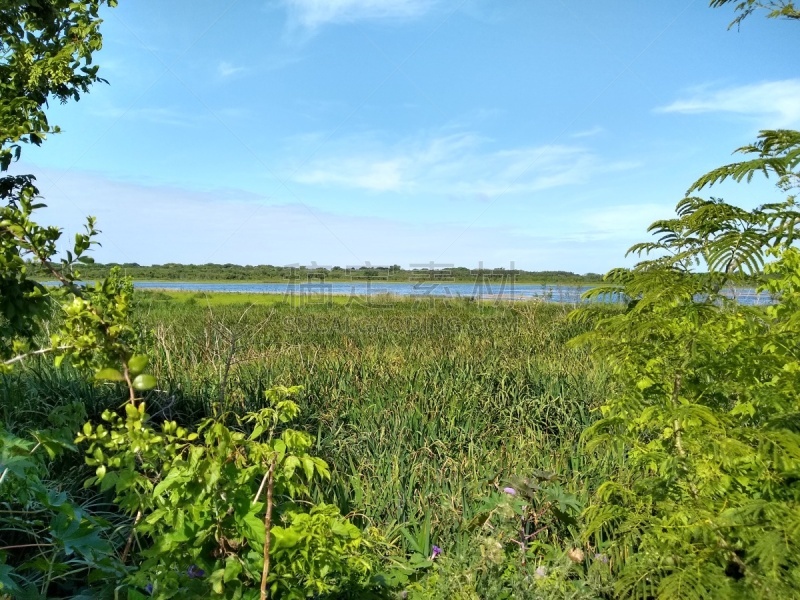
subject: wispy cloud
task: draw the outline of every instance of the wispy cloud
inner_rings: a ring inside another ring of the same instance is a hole
[[[644,241],[648,239],[647,228],[656,220],[670,218],[674,213],[674,207],[668,204],[648,203],[614,205],[581,212],[576,219],[577,225],[571,233],[567,233],[562,236],[574,241],[582,242],[612,240],[623,240],[630,245],[636,241]]]
[[[227,78],[239,73],[241,73],[247,70],[244,66],[237,66],[230,62],[226,61],[220,61],[217,66],[217,72],[219,76],[223,78]]]
[[[492,141],[472,133],[453,133],[405,140],[390,146],[368,138],[352,139],[329,142],[330,153],[294,170],[290,177],[300,183],[315,185],[332,185],[381,192],[422,192],[482,198],[515,193],[530,192],[585,182],[601,171],[625,170],[634,167],[633,163],[604,161],[584,147],[573,145],[547,145],[500,149],[490,149]]]
[[[184,110],[180,110],[164,107],[123,108],[113,106],[92,111],[95,115],[102,118],[134,120],[139,120],[160,125],[165,125],[179,127],[195,127],[200,125],[204,119],[197,115],[189,113]]]
[[[437,0],[283,0],[289,12],[291,21],[309,30],[315,30],[324,25],[329,24],[345,23],[363,20],[388,19],[407,19],[419,17],[429,11]]]
[[[800,79],[776,80],[714,90],[707,87],[691,90],[687,96],[668,105],[658,108],[657,112],[672,113],[698,114],[713,112],[722,112],[754,117],[765,127],[788,127],[800,124]]]
[[[584,130],[573,133],[570,137],[578,139],[583,138],[593,137],[602,133],[606,130],[600,126],[594,126],[594,127]]]
[[[84,227],[83,211],[97,216],[104,244],[92,255],[100,262],[136,262],[142,264],[174,262],[188,263],[287,264],[362,265],[368,260],[377,265],[425,263],[431,261],[477,267],[481,260],[486,267],[507,266],[514,260],[518,267],[530,269],[564,269],[582,272],[602,271],[619,262],[619,249],[608,252],[609,242],[590,237],[573,239],[542,233],[540,229],[525,230],[485,224],[475,225],[465,237],[462,226],[449,222],[423,222],[366,216],[351,216],[233,189],[197,190],[114,180],[89,172],[40,169],[38,184],[50,205],[41,215],[45,223],[55,222],[64,228],[67,238]],[[442,255],[442,240],[458,239]],[[73,199],[80,199],[80,209],[73,205]]]
[[[209,122],[216,122],[218,118],[229,119],[238,119],[248,117],[252,114],[249,109],[235,106],[216,108],[211,112],[206,110],[194,111],[187,108],[179,109],[168,107],[132,107],[126,108],[119,106],[107,106],[91,110],[93,115],[100,118],[131,121],[184,129],[204,127],[208,126]]]
[[[463,226],[450,222],[422,223],[417,219],[402,220],[369,216],[353,216],[233,189],[193,190],[173,186],[149,185],[115,180],[88,172],[39,169],[39,186],[51,205],[42,212],[43,223],[56,222],[64,228],[67,235],[82,230],[83,218],[70,201],[80,198],[80,208],[97,216],[106,243],[93,254],[98,261],[136,262],[142,264],[173,262],[192,263],[212,262],[246,264],[310,264],[313,260],[323,265],[394,264],[408,265],[436,261],[477,267],[481,260],[487,267],[508,266],[511,260],[520,268],[563,269],[581,271],[602,271],[612,264],[594,240],[569,240],[535,231],[515,231],[503,226],[475,225],[466,236],[462,236]],[[442,239],[458,239],[443,256]]]

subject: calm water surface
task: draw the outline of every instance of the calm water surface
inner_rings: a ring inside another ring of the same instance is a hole
[[[222,283],[143,281],[135,281],[134,286],[139,289],[205,292],[258,293],[302,296],[311,295],[366,296],[381,294],[390,294],[402,297],[421,297],[519,300],[534,299],[563,303],[576,303],[581,301],[582,294],[595,286],[587,285],[578,286],[568,285],[489,283],[415,282],[399,283],[378,282],[274,283]],[[731,288],[727,294],[735,297],[745,304],[766,304],[770,300],[764,295],[757,295],[754,289],[742,288]],[[609,295],[603,300],[611,302],[617,299]]]

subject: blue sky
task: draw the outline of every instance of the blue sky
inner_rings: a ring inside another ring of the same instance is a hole
[[[738,30],[727,30],[733,10],[708,8],[707,2],[472,0],[126,0],[104,14],[104,48],[95,58],[110,85],[98,85],[78,103],[52,107],[50,120],[64,129],[39,148],[26,148],[14,170],[35,173],[48,206],[44,219],[74,234],[87,214],[96,215],[103,234],[95,258],[102,262],[364,265],[433,263],[533,269],[599,272],[632,262],[623,255],[655,219],[668,217],[690,183],[705,171],[732,160],[731,151],[753,140],[760,128],[800,127],[800,78],[796,58],[797,24],[751,17]],[[748,207],[781,197],[769,181],[712,188],[713,195]]]

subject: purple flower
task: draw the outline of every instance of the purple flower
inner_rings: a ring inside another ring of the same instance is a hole
[[[432,552],[430,560],[435,560],[442,552],[441,548],[433,544],[432,548]]]
[[[547,567],[545,566],[540,566],[536,568],[534,576],[538,579],[545,578],[547,575]]]
[[[596,553],[594,557],[595,559],[596,560],[605,564],[609,563],[609,559],[607,555],[599,553]]]
[[[505,487],[504,489],[503,487],[503,492],[512,496],[516,496],[517,495],[517,491],[515,488],[511,487]]]
[[[148,595],[152,595],[153,589],[153,585],[152,583],[148,583],[145,587],[145,591]]]
[[[187,573],[189,577],[193,579],[196,578],[203,578],[205,575],[205,571],[197,566],[193,564],[187,569]]]

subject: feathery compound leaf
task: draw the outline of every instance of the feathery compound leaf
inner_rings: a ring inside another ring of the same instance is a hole
[[[726,231],[719,235],[709,246],[706,257],[709,270],[730,273],[737,271],[750,275],[754,275],[762,269],[764,264],[764,238],[760,231],[750,229],[743,231]]]
[[[800,388],[800,253],[794,246],[800,213],[793,198],[748,210],[717,200],[688,196],[678,203],[675,218],[656,221],[648,230],[657,239],[633,245],[628,253],[648,257],[630,269],[616,269],[606,274],[604,288],[587,296],[599,296],[612,286],[622,298],[632,299],[621,313],[594,320],[594,328],[575,341],[588,344],[595,355],[606,360],[617,381],[617,392],[600,407],[603,417],[585,431],[582,439],[587,453],[611,449],[625,457],[625,466],[600,486],[584,512],[587,541],[601,544],[613,561],[615,598],[679,599],[795,597],[800,584],[800,421],[797,404]],[[730,178],[742,182],[756,173],[776,174],[784,187],[798,182],[796,170],[800,155],[800,132],[763,132],[756,143],[739,151],[758,154],[757,158],[718,169],[698,180],[692,190]],[[770,294],[772,304],[765,308],[744,305],[722,292],[742,283]]]
[[[731,164],[715,169],[701,177],[689,189],[686,195],[730,178],[738,182],[744,179],[750,181],[755,173],[761,172],[768,178],[771,172],[778,176],[778,185],[784,189],[796,186],[800,181],[797,174],[794,170],[800,165],[800,132],[791,130],[764,130],[759,135],[759,140],[753,145],[741,147],[736,152],[750,154],[757,154],[758,158]]]

